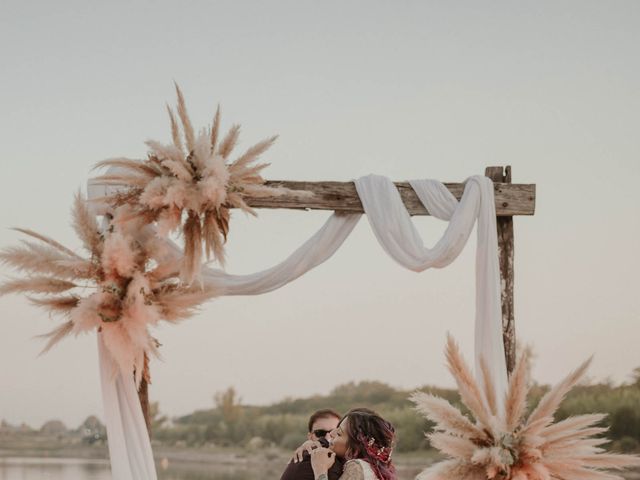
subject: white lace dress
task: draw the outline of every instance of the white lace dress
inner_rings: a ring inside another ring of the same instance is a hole
[[[369,463],[367,461],[360,459],[355,459],[354,461],[358,463],[359,463],[362,468],[364,476],[364,480],[378,480],[378,479]]]

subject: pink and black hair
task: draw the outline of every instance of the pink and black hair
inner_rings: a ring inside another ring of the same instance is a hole
[[[379,480],[397,480],[395,469],[391,459],[391,454],[395,440],[395,430],[392,424],[384,419],[375,412],[366,408],[355,408],[347,413],[340,423],[347,427],[343,429],[347,435],[347,444],[346,459],[362,459],[368,462],[371,466]]]

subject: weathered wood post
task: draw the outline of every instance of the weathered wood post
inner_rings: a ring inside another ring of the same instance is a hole
[[[501,283],[502,322],[504,347],[508,374],[510,375],[515,366],[516,354],[514,308],[514,243],[513,216],[497,216],[497,229]],[[511,184],[511,166],[486,167],[485,176],[490,177],[495,184]],[[499,191],[502,185],[496,185],[496,195]],[[502,207],[508,207],[505,201]]]
[[[143,414],[149,435],[151,437],[150,408],[149,402],[148,387],[150,381],[149,358],[145,353],[144,360],[144,366],[143,370],[142,377],[138,391],[138,395],[139,399],[142,409]]]

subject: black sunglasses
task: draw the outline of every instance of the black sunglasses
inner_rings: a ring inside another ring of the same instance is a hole
[[[316,429],[311,432],[312,433],[317,437],[321,438],[326,436],[326,435],[330,433],[331,430],[320,429]]]

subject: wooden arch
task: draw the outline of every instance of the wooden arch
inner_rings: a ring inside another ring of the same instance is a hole
[[[514,240],[513,217],[519,215],[532,216],[535,212],[536,184],[512,184],[511,166],[491,166],[485,168],[485,175],[494,182],[501,286],[502,320],[503,338],[508,375],[512,372],[515,365],[515,347],[514,290]],[[315,210],[328,210],[347,213],[365,213],[353,182],[318,181],[320,182],[270,180],[265,185],[314,192],[313,197],[301,198],[294,195],[283,195],[275,197],[258,198],[246,197],[245,202],[253,208]],[[429,215],[408,182],[394,182],[410,215]],[[145,371],[138,392],[147,427],[151,435],[149,411],[148,380],[149,376],[147,360],[145,363]],[[445,183],[445,185],[456,198],[460,199],[464,190],[464,183]]]

